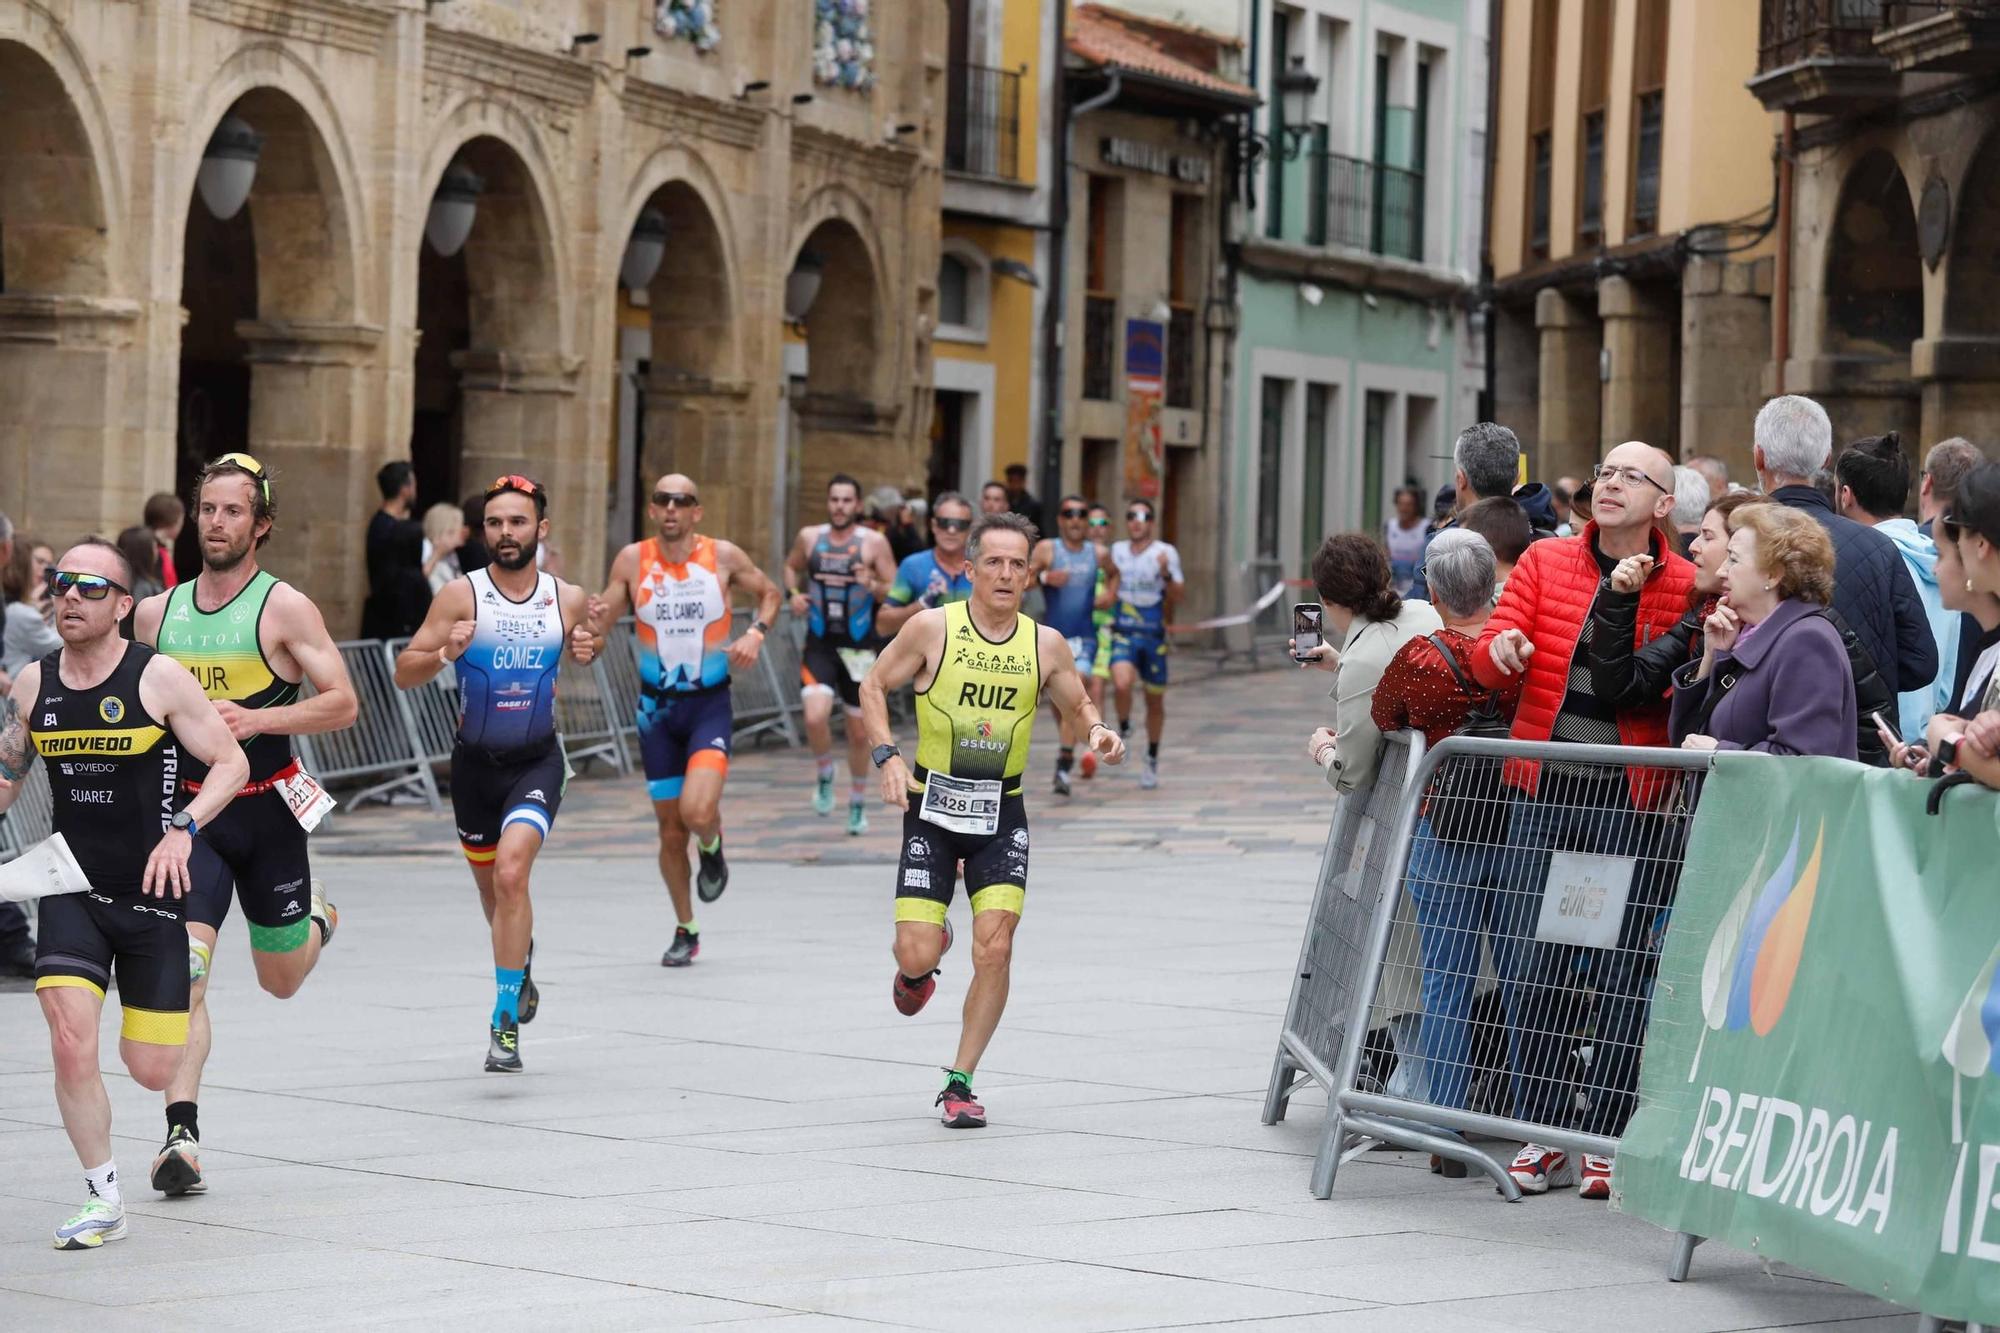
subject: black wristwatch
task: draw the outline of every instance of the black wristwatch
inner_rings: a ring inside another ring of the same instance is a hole
[[[890,758],[900,754],[898,747],[892,744],[875,746],[871,753],[874,766],[880,769]]]
[[[748,628],[756,630],[761,634],[768,637],[770,627],[760,620],[754,620]]]
[[[1941,737],[1932,752],[1942,767],[1956,767],[1958,763],[1958,749],[1964,733]]]
[[[184,808],[172,816],[169,822],[170,829],[187,833],[191,836],[198,834],[199,828],[195,820]]]

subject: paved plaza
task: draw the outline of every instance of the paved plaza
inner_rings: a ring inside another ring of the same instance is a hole
[[[240,922],[226,926],[212,994],[217,1044],[200,1110],[209,1195],[164,1201],[143,1186],[163,1129],[159,1098],[109,1074],[131,1236],[97,1253],[56,1253],[47,1234],[80,1201],[80,1174],[53,1105],[44,1028],[30,994],[0,993],[0,1329],[428,1327],[619,1329],[731,1322],[754,1328],[1129,1329],[1237,1323],[1280,1331],[1906,1329],[1915,1319],[1853,1292],[1715,1245],[1699,1251],[1691,1283],[1667,1284],[1668,1235],[1564,1192],[1510,1207],[1485,1182],[1432,1177],[1419,1155],[1375,1152],[1345,1168],[1329,1202],[1306,1189],[1323,1102],[1302,1093],[1285,1124],[1264,1128],[1258,1114],[1331,800],[1300,748],[1325,703],[1319,677],[1272,672],[1176,690],[1159,791],[1138,791],[1135,767],[1085,783],[1066,809],[1044,793],[1051,738],[1045,734],[1030,775],[1034,860],[1010,1007],[976,1082],[992,1127],[949,1132],[932,1113],[970,971],[963,897],[936,1000],[914,1020],[890,1007],[890,901],[897,832],[885,811],[859,840],[809,810],[809,760],[778,748],[739,755],[724,810],[734,874],[727,896],[702,910],[703,955],[686,971],[658,966],[673,925],[653,864],[650,815],[636,779],[576,781],[536,878],[538,1019],[523,1031],[523,1076],[482,1074],[493,972],[475,896],[445,817],[407,808],[342,812],[320,843],[319,870],[344,914],[339,936],[303,993],[281,1004],[256,989]]]

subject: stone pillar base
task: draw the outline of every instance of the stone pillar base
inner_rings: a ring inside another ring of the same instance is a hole
[[[1609,371],[1602,384],[1603,401],[1600,434],[1606,447],[1629,440],[1643,441],[1673,452],[1677,405],[1674,358],[1675,331],[1669,304],[1624,276],[1603,277],[1598,286],[1598,304]]]
[[[1681,357],[1679,456],[1711,455],[1723,459],[1734,481],[1747,485],[1752,474],[1752,430],[1755,414],[1764,401],[1762,371],[1770,356],[1770,261],[1743,264],[1714,258],[1695,258],[1683,270],[1680,335]]]
[[[1540,338],[1538,442],[1539,479],[1550,482],[1563,475],[1584,477],[1599,458],[1603,399],[1599,376],[1600,324],[1585,304],[1553,288],[1546,288],[1536,294],[1535,321]]]
[[[0,430],[0,500],[14,524],[62,550],[80,536],[94,532],[110,537],[136,521],[152,489],[145,467],[147,448],[142,432],[128,429],[124,414],[131,399],[127,368],[134,360],[123,353],[137,338],[140,312],[136,303],[96,298],[0,295]]]
[[[1911,371],[1921,383],[1920,439],[1906,442],[1924,448],[1949,436],[1962,436],[1993,452],[1993,441],[2000,440],[2000,339],[1979,337],[1950,337],[1917,341],[1912,348]]]

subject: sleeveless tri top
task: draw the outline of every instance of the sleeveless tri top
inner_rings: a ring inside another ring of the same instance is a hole
[[[874,641],[875,600],[856,575],[863,565],[863,529],[854,525],[844,539],[835,540],[830,525],[821,525],[808,555],[809,634],[836,646],[869,647]]]
[[[300,686],[279,676],[263,653],[260,636],[261,617],[279,580],[262,569],[231,599],[215,611],[203,612],[195,601],[199,580],[183,582],[171,589],[158,633],[158,650],[187,666],[211,700],[228,700],[250,710],[285,705],[297,700]],[[250,763],[250,782],[263,782],[285,768],[293,756],[290,736],[260,734],[241,744]],[[198,782],[205,778],[208,766],[184,755],[182,779]]]
[[[1086,637],[1094,633],[1093,617],[1099,572],[1097,547],[1087,542],[1080,551],[1072,551],[1061,539],[1051,543],[1052,558],[1051,567],[1067,572],[1067,581],[1059,586],[1043,585],[1044,622],[1066,638]]]
[[[634,591],[634,609],[641,679],[645,688],[654,693],[689,693],[728,684],[729,668],[725,652],[730,630],[730,610],[718,566],[717,546],[709,536],[696,536],[685,563],[667,562],[657,537],[640,544],[638,581]]]
[[[935,677],[915,698],[919,733],[915,781],[920,787],[931,771],[956,778],[1006,781],[1006,795],[1017,794],[1028,753],[1041,685],[1035,621],[1018,612],[1012,633],[1002,641],[989,641],[972,620],[968,602],[945,605],[945,646]]]
[[[567,634],[554,575],[538,574],[532,594],[517,603],[496,587],[489,566],[466,575],[473,592],[475,628],[472,640],[456,664],[461,700],[458,740],[493,754],[512,754],[544,750],[554,742],[556,681]]]
[[[165,725],[147,713],[140,699],[140,679],[156,650],[131,642],[117,666],[101,684],[85,689],[70,688],[60,679],[61,649],[42,657],[40,688],[28,719],[30,739],[42,759],[53,797],[53,831],[62,834],[89,883],[102,895],[135,895],[140,890],[147,861],[177,806],[180,753]]]

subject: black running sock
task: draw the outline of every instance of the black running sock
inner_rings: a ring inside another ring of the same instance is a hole
[[[1157,761],[1160,743],[1157,741],[1150,741],[1148,744],[1147,755],[1150,760]]]
[[[1118,721],[1119,725],[1119,731],[1121,738],[1129,735],[1131,723],[1129,717],[1121,716]]]
[[[921,977],[913,978],[906,976],[900,977],[906,988],[913,989],[921,986],[932,974],[928,973]]]
[[[190,1136],[198,1140],[197,1105],[194,1101],[182,1101],[168,1104],[166,1108],[166,1118],[169,1136],[178,1127],[184,1127]]]
[[[1074,760],[1074,747],[1065,746],[1060,748],[1056,767],[1058,772],[1067,772],[1072,768]]]

